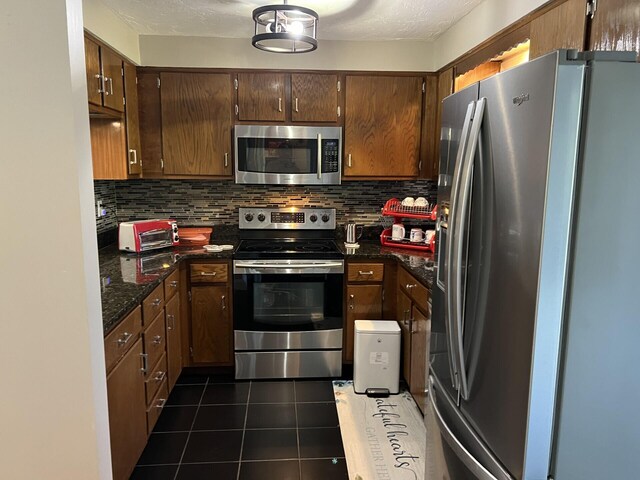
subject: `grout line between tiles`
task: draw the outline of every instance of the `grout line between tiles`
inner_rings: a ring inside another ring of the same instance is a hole
[[[302,479],[302,469],[300,456],[301,456],[300,448],[299,429],[298,415],[297,404],[297,398],[296,383],[297,382],[293,381],[294,403],[295,416],[296,434],[297,450],[298,456],[298,460],[299,478]]]
[[[242,436],[241,445],[238,462],[238,468],[236,476],[236,480],[240,480],[240,475],[242,459],[244,443],[245,438],[247,421],[248,419],[249,405],[251,393],[252,382],[249,382],[249,389],[247,394],[246,405],[244,425]]]
[[[186,441],[179,461],[178,468],[175,473],[173,480],[177,480],[178,475],[182,461],[186,452],[187,447],[189,443],[189,440],[195,424],[202,400],[205,394],[209,380],[207,379],[200,398],[191,426],[189,433],[188,433]]]

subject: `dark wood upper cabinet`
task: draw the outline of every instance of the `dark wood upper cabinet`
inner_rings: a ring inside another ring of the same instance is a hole
[[[119,112],[124,112],[124,94],[123,71],[123,60],[114,52],[105,48],[101,48],[101,53],[102,73],[104,77],[104,83],[103,105]]]
[[[157,178],[162,176],[162,135],[161,110],[159,80],[159,74],[154,72],[137,71],[138,84],[137,87],[138,91],[139,129],[140,135],[142,166],[143,176],[147,178]]]
[[[84,39],[87,82],[88,98],[89,103],[99,106],[102,106],[102,84],[100,60],[100,49],[99,45],[86,37]]]
[[[231,142],[231,77],[227,74],[191,73],[164,73],[160,74],[161,84],[162,146],[165,175],[232,175]]]
[[[331,74],[301,74],[291,74],[291,87],[292,93],[291,116],[293,122],[338,122],[338,79],[337,75]]]
[[[437,153],[437,144],[439,140],[440,134],[436,123],[438,110],[438,98],[437,91],[438,77],[435,75],[428,75],[425,81],[425,95],[423,119],[421,145],[420,177],[428,179],[437,180],[439,165],[439,159]]]
[[[417,177],[420,148],[423,77],[397,76],[346,76],[344,161],[344,177]]]
[[[640,7],[637,2],[631,2],[627,0],[608,0],[598,2],[591,22],[590,35],[588,41],[590,50],[640,51]]]
[[[285,106],[285,74],[277,73],[238,73],[237,78],[237,118],[241,121],[285,121],[286,117]]]
[[[128,164],[128,171],[129,175],[138,175],[142,173],[142,164],[141,147],[139,125],[139,109],[137,85],[136,67],[126,61],[123,68],[124,72],[125,110]]]
[[[568,0],[531,21],[530,30],[530,59],[536,58],[547,53],[560,48],[583,50],[584,48],[587,17],[586,16],[586,0]]]

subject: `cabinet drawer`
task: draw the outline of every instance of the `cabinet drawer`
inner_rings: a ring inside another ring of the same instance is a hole
[[[168,389],[168,385],[166,377],[165,379],[161,384],[156,395],[153,399],[150,405],[147,410],[147,431],[149,435],[151,433],[166,403],[169,394]]]
[[[145,375],[145,379],[150,378],[152,366],[156,365],[161,356],[166,352],[166,337],[164,311],[162,311],[153,321],[149,327],[144,331],[143,335],[144,351],[147,356],[146,359],[147,371]]]
[[[150,371],[145,382],[146,401],[148,406],[150,406],[153,399],[167,377],[167,357],[164,353],[157,363]]]
[[[384,264],[380,263],[349,263],[347,269],[347,278],[348,282],[379,282],[383,281],[384,273]]]
[[[424,312],[428,312],[428,303],[430,296],[429,290],[421,283],[417,280],[403,268],[401,268],[398,273],[398,283],[401,289],[403,289],[407,294],[422,310]]]
[[[165,303],[175,295],[179,290],[180,285],[179,278],[179,270],[177,269],[167,277],[164,281],[164,297]]]
[[[109,371],[114,367],[117,362],[129,349],[135,342],[139,335],[142,327],[141,308],[139,305],[105,338],[105,358],[106,370]]]
[[[164,289],[163,284],[160,284],[144,299],[142,305],[143,325],[149,325],[163,309],[164,305]]]
[[[190,277],[191,283],[227,283],[227,264],[192,264],[190,267]]]

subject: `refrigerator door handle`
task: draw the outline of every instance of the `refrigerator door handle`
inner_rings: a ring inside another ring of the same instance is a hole
[[[460,142],[456,158],[451,193],[451,209],[447,220],[448,232],[446,239],[446,259],[444,271],[445,299],[445,324],[448,347],[449,361],[452,385],[455,390],[459,390],[458,369],[456,361],[455,348],[453,332],[453,323],[452,319],[453,309],[453,286],[451,276],[451,270],[453,263],[453,255],[452,247],[454,238],[457,234],[456,230],[453,228],[457,217],[457,210],[459,203],[457,199],[460,181],[462,176],[463,167],[467,144],[471,127],[471,123],[477,103],[473,101],[468,105],[461,133]]]
[[[452,308],[454,314],[451,319],[452,325],[454,347],[453,352],[456,358],[461,397],[465,400],[469,400],[469,389],[466,369],[463,339],[464,329],[464,310],[462,290],[462,284],[463,256],[465,244],[463,233],[464,226],[469,224],[470,206],[470,199],[472,187],[474,159],[475,159],[481,132],[482,122],[487,98],[482,98],[477,101],[470,133],[468,147],[465,153],[460,181],[457,201],[456,216],[454,228],[456,232],[455,239],[451,253],[452,261],[449,265],[453,299]]]
[[[456,437],[446,423],[435,402],[435,390],[432,385],[428,393],[431,407],[435,415],[435,419],[438,425],[442,437],[460,460],[475,476],[479,480],[497,480],[497,478],[493,475],[480,463],[472,455]]]

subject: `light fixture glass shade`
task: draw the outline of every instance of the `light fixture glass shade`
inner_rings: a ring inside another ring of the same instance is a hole
[[[270,5],[258,8],[253,11],[253,18],[255,25],[255,31],[252,41],[253,46],[265,51],[277,53],[303,53],[312,51],[317,48],[317,41],[316,36],[317,32],[318,14],[314,11],[307,8],[285,4],[283,5]]]

